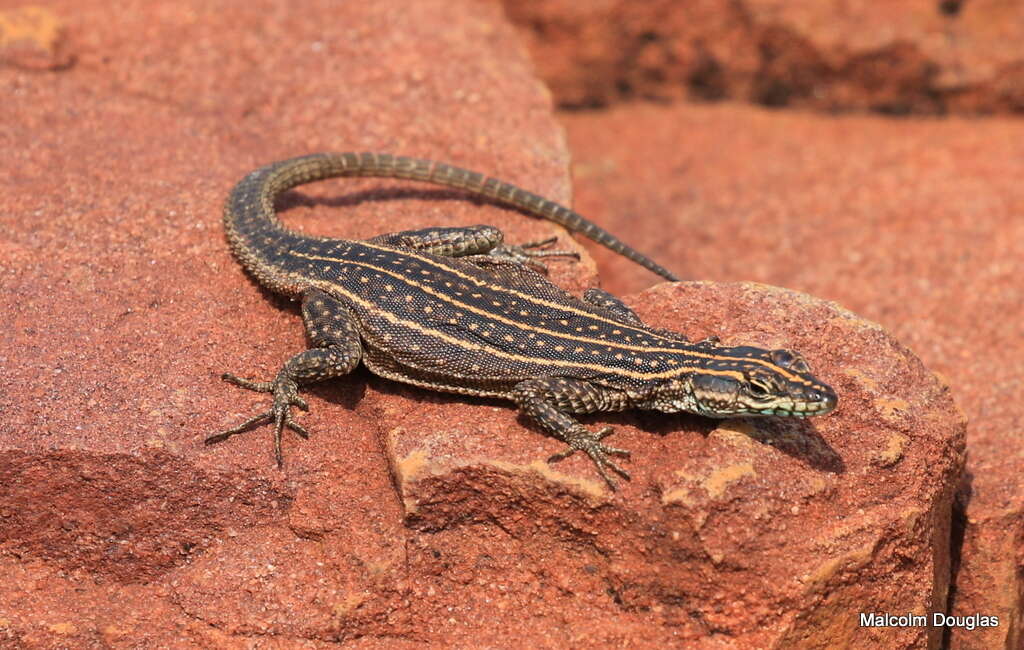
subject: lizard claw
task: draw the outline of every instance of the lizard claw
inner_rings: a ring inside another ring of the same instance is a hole
[[[259,382],[239,377],[226,372],[221,378],[242,387],[257,392],[273,393],[274,399],[270,409],[247,420],[237,426],[206,438],[204,444],[209,445],[226,440],[232,436],[269,422],[273,422],[275,426],[274,430],[275,456],[278,467],[283,467],[283,456],[281,448],[281,436],[284,428],[287,427],[305,439],[309,437],[309,432],[292,418],[290,407],[296,406],[305,412],[309,410],[308,403],[296,393],[298,388],[294,380],[280,376],[272,382]]]
[[[601,440],[613,433],[613,428],[609,426],[604,427],[596,432],[591,432],[580,426],[571,431],[566,441],[570,448],[553,455],[548,459],[549,463],[558,462],[572,455],[577,451],[584,451],[596,465],[598,472],[612,491],[617,491],[617,484],[606,471],[606,467],[610,468],[627,480],[631,480],[630,474],[611,459],[608,454],[614,454],[629,457],[630,451],[602,444]]]

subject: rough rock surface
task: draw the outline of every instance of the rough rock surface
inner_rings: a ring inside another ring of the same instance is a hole
[[[616,425],[615,444],[631,450],[633,479],[614,498],[606,493],[589,460],[575,457],[552,467],[538,461],[559,450],[560,444],[517,426],[513,411],[486,404],[467,406],[452,398],[426,399],[418,392],[398,387],[377,407],[387,430],[389,456],[410,526],[452,540],[463,527],[496,526],[502,533],[485,550],[457,560],[505,564],[504,553],[520,555],[517,577],[535,587],[523,603],[532,612],[555,600],[554,588],[573,594],[566,617],[588,607],[638,645],[686,642],[692,647],[936,647],[942,629],[877,630],[859,627],[859,612],[928,612],[944,608],[949,570],[949,529],[953,496],[963,460],[963,420],[943,385],[912,355],[879,328],[830,303],[760,284],[660,284],[631,301],[640,315],[654,326],[671,327],[698,339],[717,332],[727,342],[804,350],[813,369],[833,384],[843,400],[836,414],[803,422],[773,419],[716,421],[691,416],[632,414],[597,418],[594,423]],[[622,639],[595,628],[575,631],[575,643],[608,644]]]
[[[5,300],[0,325],[0,539],[0,644],[35,646],[245,644],[245,636],[274,633],[282,640],[424,636],[410,627],[402,517],[372,419],[349,409],[363,390],[365,375],[317,390],[306,423],[318,435],[297,454],[288,440],[289,471],[273,470],[268,437],[259,433],[208,449],[201,439],[263,406],[263,400],[219,381],[221,371],[265,375],[305,343],[294,309],[258,289],[230,258],[219,221],[226,192],[244,173],[267,161],[319,150],[382,150],[442,158],[494,173],[557,199],[568,199],[567,153],[547,92],[534,76],[527,53],[498,8],[475,2],[304,3],[301,12],[281,2],[129,2],[120,4],[50,1],[44,13],[61,25],[51,45],[75,65],[29,69],[6,58],[0,67],[4,95],[0,133],[0,285]],[[511,212],[420,186],[366,182],[325,184],[297,193],[287,203],[289,223],[321,233],[363,236],[419,224],[496,223],[519,239],[543,237],[552,227]],[[576,278],[586,282],[594,267],[582,266]]]
[[[637,106],[617,108],[602,115],[564,114],[574,158],[576,208],[593,219],[634,236],[632,242],[686,278],[766,281],[830,298],[882,324],[947,381],[969,420],[967,475],[959,501],[966,512],[953,540],[963,544],[950,611],[957,615],[984,614],[1000,617],[999,628],[950,631],[955,648],[1019,647],[1024,587],[1019,571],[1024,553],[1024,495],[1019,478],[1024,472],[1020,433],[1024,428],[1024,379],[1024,321],[1021,317],[1021,279],[1024,248],[1024,124],[1013,120],[895,121],[873,117],[826,118],[732,106]],[[651,275],[597,251],[605,289],[626,293],[651,284]],[[651,233],[634,227],[637,219],[666,225]]]
[[[868,109],[893,113],[1022,112],[1024,103],[1024,4],[1002,0],[912,0],[895,3],[850,2],[843,0],[722,0],[633,2],[622,0],[595,3],[545,0],[505,0],[506,12],[527,36],[540,73],[564,107],[599,106],[630,98],[669,100],[681,98],[746,100],[773,106],[798,106],[829,110]]]
[[[0,64],[30,70],[56,70],[72,64],[75,59],[65,50],[64,25],[56,14],[44,7],[36,6],[20,6],[12,9],[0,9]]]
[[[220,208],[231,183],[262,162],[317,150],[377,149],[444,158],[496,174],[556,199],[568,199],[567,148],[521,43],[495,6],[476,2],[304,3],[302,11],[279,2],[129,2],[118,5],[58,0],[46,3],[47,23],[0,64],[4,117],[0,122],[0,285],[6,300],[0,320],[0,553],[0,645],[38,647],[317,647],[341,640],[354,647],[499,646],[513,638],[532,648],[677,643],[682,637],[710,648],[831,643],[907,647],[938,641],[931,630],[875,631],[856,628],[854,614],[862,608],[923,611],[945,601],[949,505],[962,458],[962,425],[944,386],[884,331],[824,301],[756,285],[664,285],[634,300],[649,320],[690,333],[801,349],[844,398],[839,412],[814,422],[714,422],[697,418],[631,414],[602,418],[618,427],[617,443],[632,448],[635,480],[614,496],[602,491],[585,459],[573,458],[551,468],[535,463],[560,447],[519,422],[509,407],[416,391],[360,373],[310,390],[309,441],[286,440],[286,471],[274,468],[266,429],[208,449],[200,440],[265,406],[266,400],[220,382],[223,370],[265,377],[305,342],[293,306],[258,289],[231,259],[221,234]],[[288,223],[307,231],[356,237],[425,224],[495,223],[519,241],[552,232],[550,226],[440,189],[371,181],[327,183],[295,192],[282,204]],[[576,289],[595,282],[592,263],[553,266],[555,280]]]

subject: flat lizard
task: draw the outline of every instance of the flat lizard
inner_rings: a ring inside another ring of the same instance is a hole
[[[282,467],[281,435],[285,427],[305,438],[309,433],[293,419],[291,407],[309,408],[298,387],[347,374],[361,363],[378,376],[434,390],[504,399],[513,402],[527,419],[569,446],[548,461],[562,460],[576,451],[586,452],[611,490],[617,488],[608,468],[628,479],[630,475],[610,457],[630,453],[602,442],[613,428],[590,432],[572,415],[640,408],[665,412],[689,412],[717,418],[767,415],[802,417],[829,413],[838,404],[834,390],[813,376],[805,360],[793,350],[721,345],[716,337],[692,343],[682,334],[645,325],[623,301],[599,289],[588,289],[580,299],[552,284],[537,269],[540,257],[567,253],[544,249],[550,241],[514,246],[504,244],[502,232],[491,225],[426,229],[385,234],[364,241],[308,237],[285,228],[277,218],[273,203],[282,192],[309,182],[343,176],[393,177],[449,186],[512,205],[581,233],[670,280],[674,275],[571,210],[505,182],[447,164],[386,154],[312,154],[270,164],[247,175],[231,192],[223,217],[230,247],[242,265],[267,289],[299,299],[310,346],[284,363],[272,381],[256,381],[225,373],[222,378],[245,388],[273,395],[270,409],[205,440],[209,445],[261,424],[273,422],[276,463]]]

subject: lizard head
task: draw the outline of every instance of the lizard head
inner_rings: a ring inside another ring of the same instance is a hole
[[[645,406],[664,412],[690,412],[710,417],[788,416],[801,417],[827,414],[837,406],[837,396],[833,389],[813,376],[807,363],[798,353],[785,349],[767,350],[748,346],[728,347],[704,345],[697,350],[706,358],[700,365],[690,367],[676,378],[656,388]]]

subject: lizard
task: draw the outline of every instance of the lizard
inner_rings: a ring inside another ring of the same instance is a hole
[[[582,450],[612,491],[618,487],[609,470],[629,481],[631,475],[611,457],[628,457],[630,452],[604,443],[613,427],[590,431],[574,415],[635,409],[690,413],[717,418],[756,416],[805,417],[830,413],[837,405],[836,391],[813,375],[805,359],[794,350],[722,345],[716,336],[692,343],[683,334],[646,325],[621,299],[595,287],[576,297],[546,279],[539,258],[570,253],[546,249],[553,239],[514,246],[504,243],[503,233],[494,226],[438,227],[384,234],[363,241],[306,236],[283,226],[275,211],[275,198],[293,187],[328,178],[357,176],[406,179],[451,187],[512,206],[580,233],[672,281],[676,276],[574,211],[508,183],[445,163],[388,154],[323,152],[268,164],[248,174],[231,191],[223,213],[228,244],[239,262],[264,288],[299,300],[310,347],[289,358],[270,381],[258,381],[226,373],[221,378],[249,390],[272,394],[271,408],[205,440],[208,445],[272,422],[277,465],[283,468],[282,433],[286,428],[307,439],[310,433],[293,418],[292,407],[309,410],[299,387],[348,374],[361,363],[377,376],[433,390],[509,400],[527,420],[568,446],[548,459],[552,463]]]

